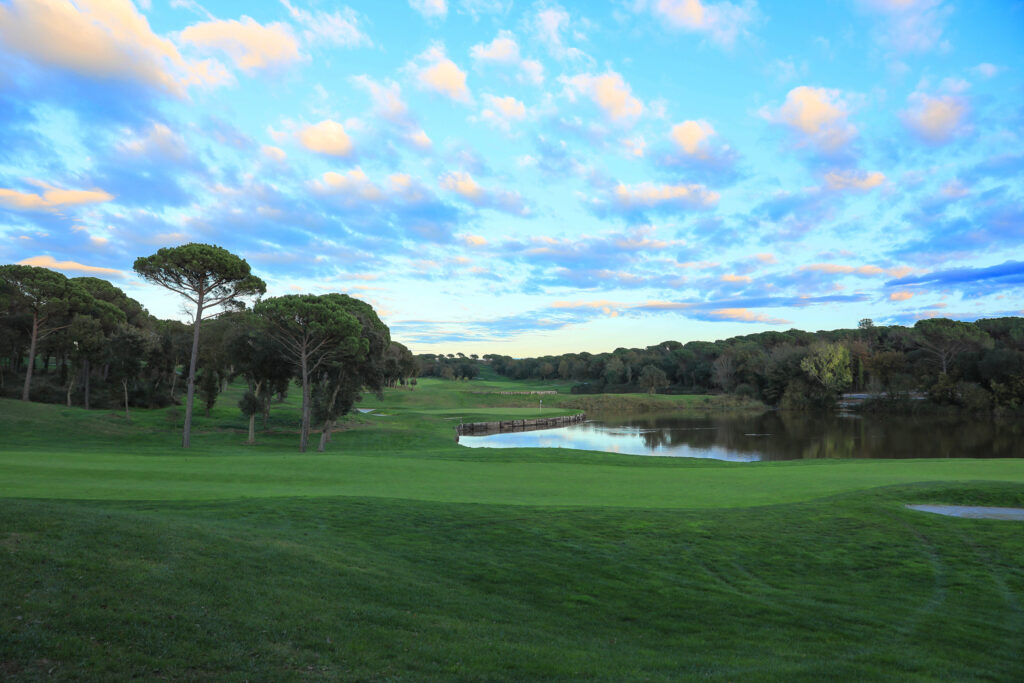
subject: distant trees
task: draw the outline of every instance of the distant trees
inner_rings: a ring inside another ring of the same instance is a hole
[[[797,330],[763,332],[716,341],[664,342],[641,349],[618,348],[609,353],[514,358],[493,354],[483,357],[495,372],[514,379],[572,378],[580,382],[571,389],[578,393],[652,391],[653,367],[664,373],[667,384],[656,383],[655,392],[686,393],[721,391],[757,398],[770,405],[798,409],[832,404],[841,391],[871,391],[894,401],[907,397],[913,392],[972,410],[987,405],[1012,409],[1024,406],[1024,379],[1024,318],[997,318],[971,323],[941,319],[923,321],[912,327],[876,325],[871,319],[862,319],[856,328],[811,333]]]
[[[133,266],[134,270],[146,280],[181,295],[194,306],[192,346],[188,376],[186,407],[182,446],[189,447],[201,324],[204,318],[239,303],[240,299],[265,293],[266,285],[261,279],[251,274],[250,267],[246,261],[218,246],[204,244],[191,243],[177,247],[162,248],[149,257],[138,257]]]
[[[45,268],[25,265],[0,265],[0,279],[3,283],[1,292],[9,311],[26,315],[30,321],[28,360],[21,398],[24,402],[29,400],[34,367],[39,343],[51,335],[72,325],[76,313],[95,313],[101,317],[124,319],[125,315],[109,303],[96,299],[83,287],[59,273]]]

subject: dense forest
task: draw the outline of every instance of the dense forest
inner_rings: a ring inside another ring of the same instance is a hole
[[[664,342],[641,349],[620,348],[605,354],[578,353],[518,359],[497,354],[482,357],[500,374],[513,379],[573,379],[575,393],[610,393],[641,392],[686,393],[729,392],[758,399],[769,405],[791,409],[831,406],[843,391],[871,393],[890,404],[912,398],[927,398],[929,403],[963,408],[974,411],[1015,410],[1024,407],[1024,317],[1005,317],[966,322],[942,318],[923,319],[911,327],[875,325],[870,319],[861,320],[857,328],[810,333],[798,330],[762,332],[718,341]],[[476,376],[471,355],[417,355],[422,374],[456,379]]]

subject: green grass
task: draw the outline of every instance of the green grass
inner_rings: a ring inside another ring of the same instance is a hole
[[[19,680],[148,678],[252,680],[749,680],[894,679],[1021,680],[1024,674],[1024,524],[949,518],[906,510],[907,502],[1024,506],[1024,462],[1018,460],[808,461],[744,464],[550,450],[461,449],[454,441],[455,422],[532,416],[537,398],[472,393],[521,387],[492,377],[483,382],[422,381],[415,391],[395,390],[363,404],[389,416],[351,415],[324,454],[297,454],[298,411],[293,398],[274,407],[269,431],[248,447],[233,387],[209,417],[198,418],[192,449],[182,452],[174,411],[133,411],[131,423],[118,414],[0,400],[0,678]],[[544,414],[570,414],[575,397],[566,392],[546,397]],[[655,397],[672,410],[690,410],[705,397]]]

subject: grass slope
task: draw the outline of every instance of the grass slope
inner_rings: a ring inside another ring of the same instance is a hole
[[[133,411],[132,423],[117,414],[0,401],[0,677],[18,680],[97,678],[427,680],[746,680],[897,679],[1020,680],[1024,677],[1024,531],[1011,522],[943,518],[904,509],[906,502],[1024,506],[1024,463],[1015,460],[827,461],[740,464],[562,451],[497,451],[459,448],[454,441],[455,421],[503,417],[540,408],[535,398],[472,393],[520,389],[520,385],[487,377],[484,383],[425,382],[415,391],[394,391],[363,403],[388,416],[351,416],[324,454],[297,455],[297,412],[293,400],[274,407],[270,430],[248,447],[233,387],[210,416],[199,418],[192,450],[181,452],[175,411]],[[571,414],[573,397],[556,383],[557,396],[544,396],[544,414]],[[660,398],[678,410],[702,409],[703,397]]]

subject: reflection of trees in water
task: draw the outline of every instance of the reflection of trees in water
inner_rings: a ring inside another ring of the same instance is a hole
[[[720,416],[700,418],[681,418],[673,416],[655,416],[637,417],[604,423],[636,430],[646,448],[663,452],[684,446],[695,449],[723,448],[736,453],[756,455],[765,460],[848,458],[891,458],[1024,457],[1024,425],[1012,420],[1002,421],[956,417],[888,417],[872,415],[857,417],[789,412],[769,412],[756,416]]]

